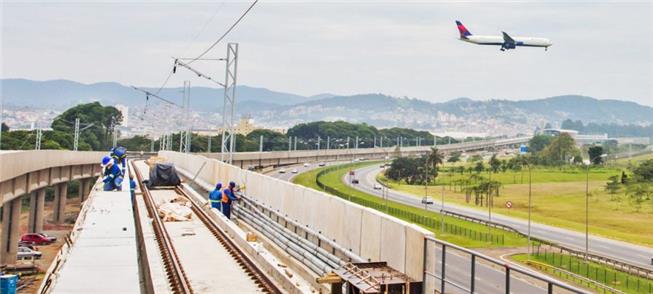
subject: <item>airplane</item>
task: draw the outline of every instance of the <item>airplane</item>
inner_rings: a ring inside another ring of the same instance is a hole
[[[512,37],[503,31],[503,36],[490,36],[472,35],[460,21],[456,21],[457,26],[460,34],[460,40],[471,43],[481,45],[497,45],[501,46],[500,50],[503,51],[511,49],[515,49],[519,46],[532,47],[544,47],[546,52],[548,47],[554,45],[550,40],[545,38],[523,37]]]

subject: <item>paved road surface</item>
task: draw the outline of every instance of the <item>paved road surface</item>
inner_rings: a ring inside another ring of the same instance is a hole
[[[448,282],[445,287],[447,293],[467,293],[471,283],[470,270],[471,257],[467,255],[448,251],[446,258],[447,265],[445,274]],[[477,263],[476,270],[475,288],[477,293],[505,293],[505,270],[490,266],[484,263]],[[321,167],[315,162],[311,162],[305,167],[303,163],[284,167],[285,173],[279,173],[280,168],[267,173],[270,176],[287,181],[291,181],[298,174],[312,170]],[[513,276],[511,279],[511,293],[546,293],[546,289],[543,283],[538,284],[531,281]],[[441,258],[437,257],[435,267],[428,271],[440,277],[441,262]],[[350,161],[342,161],[340,162],[326,162],[327,166],[347,163]],[[441,252],[439,248],[435,251],[436,256],[441,256]],[[456,288],[454,283],[464,288],[464,289]],[[440,282],[436,281],[437,288],[439,289]],[[293,168],[297,170],[297,173],[292,173]]]
[[[652,269],[651,260],[653,257],[653,248],[649,248],[628,243],[590,235],[589,247],[591,252],[620,260],[646,268]],[[584,250],[585,246],[585,235],[581,233],[569,230],[532,222],[531,228],[532,236],[546,240],[551,240],[579,250]],[[381,191],[372,189],[376,181],[376,176],[382,169],[377,165],[373,165],[355,170],[360,183],[354,186],[356,189],[381,197]],[[390,200],[399,202],[416,207],[424,207],[419,196],[393,190],[389,190],[388,195]],[[522,232],[527,233],[527,220],[519,219],[498,214],[492,214],[492,221],[510,226]],[[488,212],[445,202],[445,209],[454,212],[482,219],[488,219]],[[438,211],[441,209],[439,199],[434,199],[435,205],[429,205],[429,210]]]

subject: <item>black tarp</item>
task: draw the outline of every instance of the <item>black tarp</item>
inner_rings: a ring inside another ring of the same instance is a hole
[[[147,184],[148,188],[159,186],[175,186],[180,185],[181,182],[179,177],[173,164],[167,163],[157,163],[150,170],[149,176],[149,180]]]

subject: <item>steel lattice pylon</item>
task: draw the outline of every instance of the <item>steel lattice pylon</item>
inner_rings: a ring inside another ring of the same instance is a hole
[[[235,152],[234,116],[235,112],[236,98],[237,70],[238,52],[238,43],[228,43],[227,47],[226,70],[224,88],[223,117],[222,139],[221,150],[221,160],[230,164],[232,163],[233,157],[233,152]]]
[[[183,129],[180,133],[180,147],[179,151],[181,152],[190,153],[191,137],[190,110],[190,89],[191,91],[190,81],[184,81],[183,100],[183,124],[182,122]]]
[[[80,130],[79,127],[80,123],[80,119],[78,118],[75,119],[74,139],[74,144],[73,149],[74,151],[78,151],[78,147]]]

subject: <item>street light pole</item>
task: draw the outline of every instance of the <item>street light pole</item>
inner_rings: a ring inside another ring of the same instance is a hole
[[[584,258],[587,263],[589,252],[589,170],[590,166],[594,160],[599,158],[603,158],[607,156],[607,154],[602,154],[592,158],[591,157],[586,167],[586,172],[585,207],[585,258]]]
[[[530,261],[530,259],[532,251],[531,244],[531,220],[532,200],[532,189],[531,173],[531,169],[530,164],[526,163],[529,170],[529,182],[528,203],[528,257]]]
[[[440,213],[441,217],[441,234],[445,233],[444,232],[444,195],[444,185],[442,185],[441,198],[441,209]]]

